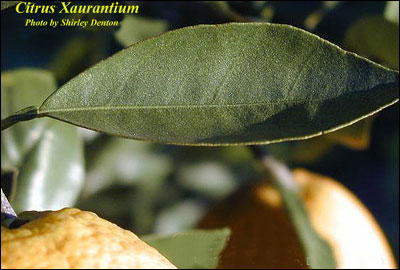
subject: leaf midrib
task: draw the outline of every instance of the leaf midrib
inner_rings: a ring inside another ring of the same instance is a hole
[[[162,105],[140,106],[114,106],[110,107],[104,106],[89,107],[69,108],[54,110],[41,110],[39,107],[39,113],[45,113],[77,111],[103,110],[128,110],[151,109],[172,109],[179,108],[177,109],[204,108],[213,108],[218,107],[222,108],[229,107],[241,107],[264,106],[272,103],[270,102],[261,102],[259,103],[235,104],[206,104],[198,105],[200,104],[194,105]],[[273,104],[277,104],[294,102],[295,100],[291,101],[287,101],[283,100],[278,102],[272,102]]]
[[[292,104],[304,104],[309,103],[326,101],[326,99],[320,99],[312,98],[305,101],[300,101],[295,99],[291,100],[291,99],[282,100],[271,102],[248,103],[236,104],[206,104],[184,105],[161,105],[139,106],[135,105],[131,106],[100,106],[88,107],[66,108],[45,110],[41,110],[41,108],[38,109],[39,114],[59,113],[63,112],[86,111],[96,111],[105,110],[103,111],[112,110],[129,110],[152,109],[180,109],[203,108],[220,108],[243,107],[252,107],[269,105]],[[338,98],[336,97],[332,97],[331,99]],[[395,102],[399,101],[396,98]]]

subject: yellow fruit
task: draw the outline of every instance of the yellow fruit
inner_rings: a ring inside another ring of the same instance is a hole
[[[43,212],[38,219],[29,222],[16,229],[1,228],[1,269],[18,268],[22,269],[27,268],[119,268],[152,269],[177,269],[157,251],[143,242],[134,234],[98,217],[95,213],[69,208],[56,211]]]
[[[272,185],[266,181],[249,189],[240,191],[210,210],[198,227],[210,229],[227,226],[231,228],[232,232],[230,241],[221,256],[218,268],[307,268],[307,259],[304,254],[302,246],[293,226],[290,222],[285,211],[280,194]],[[316,232],[329,243],[332,248],[338,268],[396,268],[396,264],[388,243],[381,229],[371,214],[361,202],[346,188],[334,180],[302,169],[293,170],[293,174],[300,187],[300,197],[309,215]]]
[[[397,268],[392,252],[383,232],[371,213],[354,194],[342,185],[333,179],[309,172],[305,170],[298,169],[294,173],[296,179],[302,187],[301,197],[310,216],[311,221],[316,230],[332,247],[339,268],[371,268],[386,269]]]

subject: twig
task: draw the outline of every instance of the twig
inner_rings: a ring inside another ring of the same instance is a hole
[[[27,108],[26,108],[6,118],[1,120],[1,129],[2,131],[10,127],[19,122],[31,120],[38,117],[38,111],[36,107],[32,106]]]
[[[293,178],[292,174],[289,168],[284,164],[278,161],[269,154],[267,150],[263,147],[258,145],[249,146],[254,155],[261,163],[266,174],[271,181],[275,184],[284,186],[284,188],[295,192],[297,193],[298,189],[298,186],[296,182]]]

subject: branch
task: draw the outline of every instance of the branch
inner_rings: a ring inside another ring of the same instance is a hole
[[[12,126],[17,123],[22,121],[26,121],[34,119],[38,117],[38,110],[36,107],[32,106],[19,111],[12,115],[6,118],[1,120],[1,129],[2,131]]]

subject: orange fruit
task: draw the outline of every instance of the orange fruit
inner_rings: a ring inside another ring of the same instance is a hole
[[[209,229],[224,227],[230,227],[232,231],[231,239],[221,255],[218,268],[222,269],[233,268],[292,268],[301,269],[308,268],[307,261],[300,241],[293,226],[287,216],[280,194],[276,188],[267,181],[265,181],[252,187],[240,191],[220,203],[209,212],[200,223],[199,227]],[[396,264],[390,247],[381,229],[372,215],[353,193],[333,179],[309,172],[303,169],[295,169],[293,173],[294,179],[299,185],[299,197],[303,202],[311,221],[317,233],[330,244],[338,268],[396,268]]]
[[[145,243],[134,234],[98,217],[96,214],[71,208],[67,208],[57,211],[42,212],[38,218],[14,229],[10,229],[1,226],[1,269],[14,268],[69,268],[73,269],[80,268],[124,268],[147,269],[176,269],[173,265],[156,250]]]

